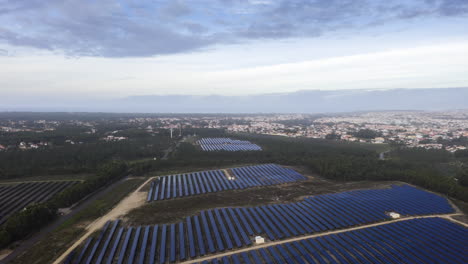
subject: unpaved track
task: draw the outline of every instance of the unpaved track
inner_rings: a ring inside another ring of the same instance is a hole
[[[190,261],[180,262],[181,263],[189,264],[192,263],[200,263],[206,260],[210,260],[215,258],[219,258],[230,255],[272,246],[301,240],[318,237],[346,232],[378,226],[389,224],[397,222],[404,221],[421,218],[431,218],[436,217],[443,218],[455,222],[464,226],[468,228],[468,224],[455,220],[450,216],[461,215],[456,213],[456,214],[433,215],[421,216],[406,217],[389,221],[382,222],[376,223],[355,227],[325,232],[323,233],[297,237],[292,238],[263,244],[257,246],[249,247],[237,250],[230,251],[225,253],[211,255],[203,258],[198,258]]]
[[[107,221],[119,219],[117,218],[126,214],[131,210],[140,206],[144,204],[146,200],[146,192],[140,192],[141,189],[153,179],[153,177],[151,177],[142,184],[133,192],[127,196],[115,207],[111,211],[105,215],[97,219],[87,226],[87,232],[80,238],[70,247],[58,258],[52,263],[57,264],[61,264],[70,253],[74,250],[81,244],[90,236],[97,231],[103,227]]]

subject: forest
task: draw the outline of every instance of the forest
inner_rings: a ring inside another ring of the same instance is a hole
[[[135,160],[149,158],[161,158],[164,152],[173,142],[165,130],[149,133],[144,130],[129,126],[113,124],[97,126],[100,132],[95,134],[85,134],[83,127],[73,126],[62,127],[58,130],[40,133],[28,132],[8,133],[0,133],[0,141],[4,144],[17,144],[22,141],[35,142],[45,141],[51,143],[47,147],[26,150],[16,149],[0,152],[0,179],[18,178],[41,175],[60,175],[82,173],[92,173],[104,162],[115,160]],[[119,131],[111,135],[122,137],[127,137],[129,140],[115,141],[105,141],[101,139],[112,130]],[[74,144],[64,142],[70,139]]]

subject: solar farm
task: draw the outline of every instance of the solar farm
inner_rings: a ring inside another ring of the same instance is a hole
[[[18,211],[33,203],[43,202],[48,200],[56,194],[77,183],[76,181],[48,181],[46,182],[37,182],[13,184],[6,184],[0,185],[0,225],[6,222],[9,216]]]
[[[262,186],[281,184],[298,181],[307,179],[292,169],[282,167],[274,164],[260,165],[234,168],[227,170],[214,170],[197,172],[185,174],[164,176],[156,180],[152,181],[149,193],[148,191],[147,201],[152,201],[172,199],[181,197],[197,195],[214,192],[239,189],[243,189]]]
[[[262,149],[261,147],[248,141],[231,139],[229,138],[202,138],[196,142],[201,147],[203,151],[257,151],[261,151]]]
[[[249,264],[274,263],[364,263],[372,264],[377,263],[466,263],[466,253],[458,247],[468,244],[468,233],[467,229],[441,218],[423,218],[397,222],[385,225],[313,238],[300,240],[230,255],[200,262],[203,264],[234,263],[238,264],[243,263]]]
[[[67,257],[64,263],[224,263],[401,263],[466,263],[466,254],[459,245],[468,245],[468,233],[466,227],[434,215],[448,215],[456,212],[448,200],[436,194],[408,185],[394,185],[389,188],[364,189],[310,196],[296,202],[242,207],[227,207],[204,210],[176,222],[139,226],[127,226],[122,220],[108,221],[98,234],[90,237]],[[178,185],[165,185],[165,191],[159,192],[158,198],[170,199],[178,197],[171,194],[184,194],[187,189],[183,183]],[[200,192],[203,181],[199,178],[190,184],[198,184]],[[154,181],[147,198],[154,197]],[[252,174],[249,178],[262,178],[261,174]],[[198,178],[193,174],[186,174],[184,177]],[[216,176],[205,179],[215,181]],[[247,167],[237,169],[245,172]],[[178,180],[170,180],[172,184]],[[293,175],[300,175],[296,171]]]

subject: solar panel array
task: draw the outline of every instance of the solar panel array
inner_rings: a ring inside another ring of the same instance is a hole
[[[446,199],[437,195],[406,185],[386,189],[360,190],[334,194],[327,194],[310,197],[300,202],[243,208],[224,208],[202,211],[198,215],[190,216],[178,223],[124,228],[115,233],[118,222],[108,223],[95,241],[91,238],[84,246],[78,256],[71,255],[70,260],[79,259],[72,263],[83,263],[82,259],[89,259],[86,263],[171,263],[240,248],[251,246],[253,238],[257,235],[261,235],[272,241],[286,238],[295,237],[381,221],[390,218],[386,212],[397,212],[403,215],[421,215],[449,213],[454,211]],[[100,249],[100,255],[105,257],[99,262],[94,249]],[[114,241],[109,249],[107,241]],[[112,223],[112,230],[108,230]],[[100,245],[105,241],[105,246]]]
[[[364,263],[369,264],[384,263],[458,263],[462,264],[467,263],[467,252],[462,249],[468,245],[468,230],[462,226],[440,218],[425,218],[404,221],[363,229],[296,241],[230,255],[219,258],[201,262],[201,264],[233,264],[292,263],[352,263],[357,264]]]
[[[265,164],[231,169],[231,175],[229,176],[222,170],[215,170],[176,175],[164,176],[152,182],[146,201],[166,200],[181,197],[228,190],[243,189],[254,187],[287,183],[306,179],[306,178],[290,168],[286,168],[273,164]]]
[[[10,184],[0,185],[0,225],[6,222],[10,215],[23,209],[34,202],[43,202],[48,200],[56,194],[64,190],[64,189],[77,183],[76,181],[48,181],[46,182],[33,182],[14,184]]]
[[[196,142],[201,146],[202,150],[207,151],[261,151],[262,149],[261,147],[248,141],[240,140],[236,140],[228,138],[202,138]]]

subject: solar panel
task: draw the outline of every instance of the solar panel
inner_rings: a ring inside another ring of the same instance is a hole
[[[156,259],[156,253],[158,237],[159,226],[157,225],[155,225],[152,232],[152,236],[150,252],[149,259],[150,264],[154,264]]]
[[[166,253],[167,247],[166,249],[167,233],[167,226],[165,223],[163,226],[162,224],[161,238],[161,242],[159,252],[159,264],[164,264],[166,261]]]
[[[151,229],[150,226],[146,226],[144,232],[144,234],[141,247],[140,246],[140,251],[138,263],[140,264],[144,264],[145,262],[146,251],[149,238],[149,234]]]
[[[133,229],[133,227],[131,227],[127,230],[126,234],[122,247],[120,250],[119,258],[117,263],[119,264],[123,263],[125,256],[129,241],[131,237]]]
[[[128,264],[132,264],[134,263],[134,259],[136,254],[138,244],[141,231],[141,226],[140,226],[136,228],[135,234],[133,240],[132,246],[131,248],[129,257],[127,262]]]

